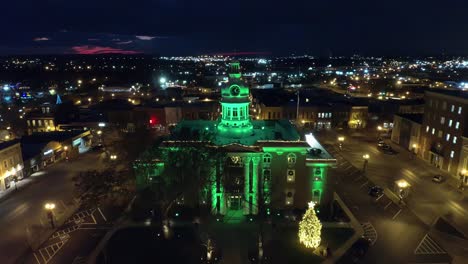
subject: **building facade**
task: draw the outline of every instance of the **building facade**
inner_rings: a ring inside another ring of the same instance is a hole
[[[19,180],[23,178],[23,167],[24,169],[20,143],[16,140],[5,142],[0,144],[0,160],[1,164],[0,175],[0,192],[9,188],[14,184],[15,180]]]
[[[460,172],[467,168],[466,160],[461,160],[463,145],[463,138],[467,133],[466,122],[467,124],[468,96],[462,91],[445,90],[441,91],[427,91],[425,94],[425,108],[420,141],[420,156],[425,160],[436,167],[449,172],[457,178]]]

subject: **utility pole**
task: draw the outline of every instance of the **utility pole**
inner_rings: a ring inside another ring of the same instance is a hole
[[[300,91],[298,88],[297,93],[297,106],[296,117],[296,121],[298,125],[299,123],[299,106],[300,102],[299,104],[300,100]]]

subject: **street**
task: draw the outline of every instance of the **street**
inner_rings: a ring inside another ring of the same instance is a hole
[[[365,263],[396,263],[409,260],[420,261],[427,259],[431,261],[443,259],[447,252],[453,257],[454,263],[462,263],[467,256],[465,252],[467,246],[466,239],[453,239],[453,234],[446,234],[434,228],[434,223],[441,217],[454,224],[455,228],[463,233],[468,219],[462,208],[467,206],[465,196],[448,183],[436,184],[431,181],[433,176],[442,172],[418,159],[411,159],[411,154],[404,150],[392,145],[398,151],[396,155],[385,154],[377,149],[377,138],[372,136],[353,137],[346,135],[346,140],[341,151],[336,146],[337,133],[332,133],[320,134],[321,141],[338,159],[338,166],[332,173],[337,185],[338,192],[361,222],[371,225],[377,232],[377,240],[365,259]],[[393,193],[394,181],[404,179],[411,184],[410,196],[404,199],[405,205],[399,205]],[[384,195],[377,197],[372,197],[367,193],[369,188],[375,185],[380,186],[386,190]],[[361,173],[364,167],[363,154],[369,154],[369,160],[366,165],[365,173]]]
[[[76,204],[74,194],[74,189],[72,178],[81,171],[96,169],[103,165],[99,153],[86,153],[69,162],[59,162],[50,166],[44,170],[32,175],[32,182],[15,192],[11,193],[0,202],[0,224],[2,227],[2,234],[0,242],[0,263],[13,263],[16,261],[29,250],[31,241],[36,242],[35,240],[42,239],[34,230],[50,228],[44,207],[45,202],[51,201],[56,204],[56,218],[60,218],[67,211],[72,209]]]

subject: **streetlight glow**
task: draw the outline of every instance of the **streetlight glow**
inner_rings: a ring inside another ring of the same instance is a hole
[[[370,158],[369,154],[364,154],[363,157],[366,161],[367,160]]]
[[[46,203],[44,206],[45,209],[47,210],[51,210],[55,209],[55,203]]]

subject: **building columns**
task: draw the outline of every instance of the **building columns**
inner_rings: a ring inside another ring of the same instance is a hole
[[[244,186],[243,205],[243,214],[246,215],[250,213],[250,207],[249,203],[250,199],[250,167],[251,157],[245,157],[243,158],[244,172]]]

